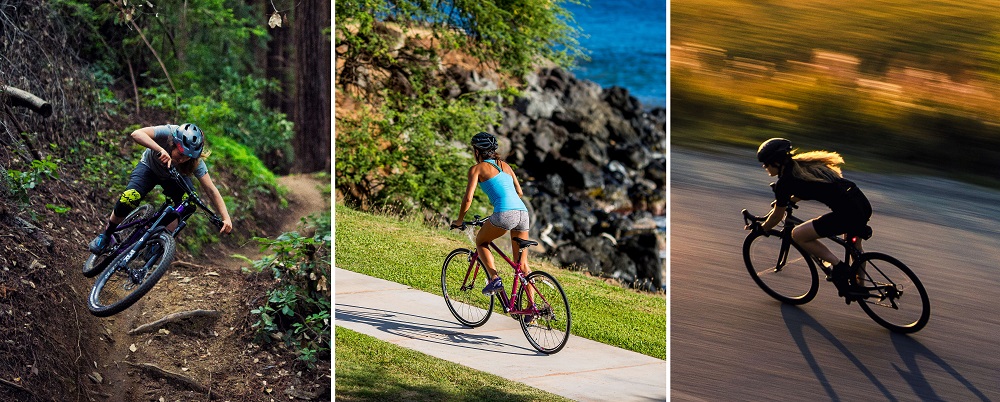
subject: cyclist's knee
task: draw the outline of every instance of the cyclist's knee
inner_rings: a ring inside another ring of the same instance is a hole
[[[119,217],[123,217],[129,214],[138,206],[142,196],[136,189],[126,189],[120,196],[114,208],[113,214]]]

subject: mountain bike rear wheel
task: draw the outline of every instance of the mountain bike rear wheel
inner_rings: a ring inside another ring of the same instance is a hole
[[[95,316],[104,317],[112,315],[122,311],[132,305],[147,293],[158,281],[166,271],[173,259],[175,251],[175,239],[166,233],[160,232],[143,242],[135,253],[129,252],[119,254],[97,278],[88,299],[88,307]]]
[[[106,250],[102,255],[91,254],[85,262],[82,272],[84,276],[89,278],[97,275],[104,269],[113,258]],[[118,226],[126,226],[129,224],[148,217],[153,214],[153,208],[148,204],[143,204],[127,215]],[[138,229],[138,225],[113,234],[119,244],[127,239]],[[142,229],[147,230],[144,226]]]
[[[927,293],[915,274],[905,265],[893,257],[880,253],[863,253],[854,265],[862,268],[860,285],[867,289],[865,298],[859,301],[860,306],[871,319],[891,331],[899,333],[912,333],[920,330],[927,324],[930,314],[930,305]]]
[[[743,254],[746,267],[755,283],[770,296],[784,303],[795,305],[805,304],[812,300],[817,294],[819,286],[818,272],[814,263],[807,253],[797,244],[790,242],[788,249],[782,256],[783,239],[781,232],[770,230],[767,237],[762,233],[752,232],[746,237],[743,247]]]
[[[482,288],[486,286],[490,277],[481,262],[477,260],[470,271],[472,251],[460,248],[453,251],[446,257],[442,268],[441,279],[442,293],[447,306],[455,318],[463,325],[474,328],[482,325],[490,318],[495,300],[494,296],[486,296],[482,294]]]
[[[571,315],[568,300],[561,286],[552,275],[541,271],[534,271],[527,275],[525,284],[519,289],[516,309],[521,311],[528,310],[533,310],[537,313],[530,315],[522,315],[520,319],[521,327],[529,343],[537,350],[546,354],[558,353],[565,345],[569,337],[571,326]],[[529,299],[528,291],[532,293]],[[531,307],[532,301],[536,307]]]

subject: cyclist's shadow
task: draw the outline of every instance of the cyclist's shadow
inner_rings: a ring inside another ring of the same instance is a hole
[[[938,395],[928,381],[917,362],[917,358],[921,357],[935,364],[958,381],[981,401],[990,401],[988,397],[973,384],[939,356],[918,341],[905,335],[892,334],[891,339],[897,351],[903,360],[906,368],[901,368],[894,363],[893,366],[900,375],[911,387],[917,394],[928,400],[948,400]]]
[[[898,400],[885,385],[881,383],[875,375],[841,342],[827,329],[810,315],[797,307],[782,303],[781,308],[781,313],[791,336],[800,350],[801,354],[807,361],[812,370],[831,400],[841,400],[833,388],[829,380],[824,373],[823,369],[810,350],[805,337],[805,329],[809,329],[822,336],[835,347],[857,367],[859,371],[867,377],[885,397],[885,400]]]
[[[782,304],[781,309],[782,315],[790,334],[819,381],[832,400],[840,399],[831,386],[822,369],[811,352],[805,338],[805,329],[809,328],[822,336],[840,351],[880,390],[887,400],[899,400],[853,353],[828,330],[807,313],[794,306]],[[890,338],[906,367],[902,369],[893,362],[893,366],[914,392],[924,400],[942,400],[930,385],[917,363],[917,357],[922,357],[938,365],[968,389],[978,398],[983,401],[990,401],[981,391],[940,357],[916,340],[905,335],[891,333]]]
[[[353,305],[337,304],[335,311],[335,319],[343,321],[370,325],[381,331],[407,338],[445,345],[453,345],[478,350],[508,354],[537,355],[536,350],[500,341],[499,337],[490,335],[472,334],[463,331],[467,328],[446,320],[400,312]],[[437,322],[442,325],[432,325],[415,322],[419,320]]]

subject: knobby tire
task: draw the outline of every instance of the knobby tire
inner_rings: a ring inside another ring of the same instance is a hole
[[[128,252],[122,253],[111,262],[98,277],[92,289],[88,299],[88,307],[92,314],[99,317],[106,317],[122,311],[141,299],[158,281],[166,271],[173,259],[175,251],[175,239],[168,234],[162,231],[147,239],[128,262],[129,268],[149,266],[149,270],[139,284],[135,284],[130,290],[124,287],[132,282],[126,269],[118,269],[118,265],[128,257]],[[161,246],[157,253],[153,253],[147,261],[146,254],[155,243]]]

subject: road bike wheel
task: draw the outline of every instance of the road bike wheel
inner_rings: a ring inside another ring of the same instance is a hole
[[[463,325],[474,328],[483,325],[491,316],[495,298],[491,296],[482,295],[482,288],[488,284],[489,276],[481,262],[476,260],[477,269],[473,269],[470,273],[470,263],[473,251],[466,249],[456,249],[447,256],[443,264],[441,278],[442,293],[447,306],[455,318]]]
[[[119,254],[97,278],[88,299],[88,307],[95,316],[104,317],[112,315],[122,311],[132,305],[148,292],[155,285],[165,272],[172,261],[175,251],[175,239],[166,233],[161,232],[143,242],[135,253],[130,252]]]
[[[569,337],[571,326],[571,316],[569,303],[564,291],[554,277],[546,272],[534,271],[526,276],[527,283],[519,289],[516,310],[529,310],[533,298],[537,314],[520,316],[521,327],[530,344],[537,350],[546,354],[553,354],[559,352],[565,345]],[[529,299],[527,291],[533,291],[533,297]]]
[[[84,276],[89,278],[97,275],[104,269],[113,257],[106,252],[105,254],[97,255],[91,253],[85,262],[82,272]],[[141,219],[145,219],[153,213],[152,207],[148,204],[143,204],[126,216],[118,226],[124,226]],[[139,226],[135,226],[113,234],[119,244],[123,241],[128,239]]]
[[[816,296],[819,286],[818,272],[814,263],[809,256],[799,245],[792,242],[784,259],[784,264],[779,264],[783,239],[781,233],[775,230],[770,230],[767,237],[757,232],[752,232],[746,237],[743,247],[743,254],[746,267],[755,283],[770,296],[784,303],[795,305],[805,304],[810,301]]]
[[[888,255],[873,252],[862,254],[855,265],[862,268],[860,285],[868,289],[866,297],[859,301],[860,306],[871,319],[891,331],[899,333],[911,333],[921,330],[927,323],[930,316],[930,304],[928,295],[915,274],[903,263]]]

